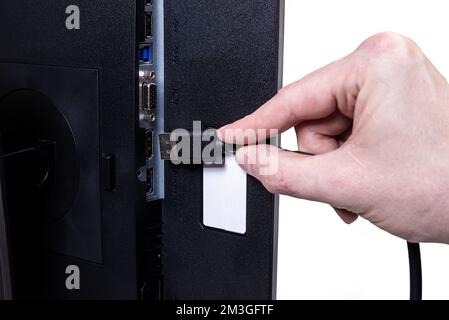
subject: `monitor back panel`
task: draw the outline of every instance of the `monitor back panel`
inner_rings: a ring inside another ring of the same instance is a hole
[[[35,287],[19,289],[19,298],[84,299],[221,299],[269,299],[274,297],[276,278],[277,218],[277,198],[266,191],[261,184],[251,177],[247,178],[246,206],[247,210],[246,233],[242,235],[206,228],[202,225],[203,205],[203,168],[196,166],[177,166],[165,163],[165,199],[149,202],[144,185],[138,177],[138,171],[145,163],[145,132],[139,122],[139,49],[145,24],[145,0],[102,1],[98,0],[77,0],[81,16],[81,29],[68,30],[66,25],[68,1],[59,0],[18,0],[0,2],[0,109],[16,101],[28,101],[38,96],[44,108],[55,109],[71,130],[77,153],[71,162],[77,173],[66,208],[57,214],[42,209],[38,230],[14,232],[10,227],[8,234],[19,235],[20,247],[33,249],[42,239],[42,254],[31,267],[34,278],[39,279]],[[280,85],[282,34],[282,0],[165,0],[162,20],[164,33],[164,125],[166,131],[181,128],[191,130],[193,121],[200,121],[206,126],[216,128],[251,113],[276,93]],[[80,270],[80,288],[66,285],[73,265]],[[24,266],[36,253],[27,258],[26,250],[19,255]],[[16,192],[13,197],[22,209],[27,205]],[[17,210],[29,214],[38,211],[38,206],[29,205],[29,210]],[[11,275],[17,274],[12,261]],[[28,221],[25,214],[19,221]]]

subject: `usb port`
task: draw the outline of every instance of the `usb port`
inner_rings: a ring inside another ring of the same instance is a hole
[[[146,194],[149,195],[153,194],[154,190],[154,184],[153,186],[154,180],[154,178],[153,169],[151,168],[147,170],[146,183]]]
[[[143,107],[142,105],[143,110],[149,111],[155,109],[157,105],[157,85],[155,84],[144,83],[143,85],[142,94],[143,94],[142,101]]]
[[[147,46],[146,46],[139,49],[139,60],[142,62],[146,63],[153,64],[153,46],[151,45]]]
[[[151,12],[147,12],[146,14],[145,12],[145,36],[148,37],[152,37],[153,35],[153,19],[152,14]]]
[[[154,145],[153,139],[154,135],[153,134],[153,130],[147,130],[146,133],[146,147],[145,152],[146,158],[147,160],[151,160],[153,157],[153,143]]]

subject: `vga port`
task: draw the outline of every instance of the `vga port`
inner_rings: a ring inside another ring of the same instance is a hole
[[[145,83],[144,82],[142,91],[143,93],[143,100],[142,98],[143,109],[147,111],[155,109],[157,106],[157,85],[153,83]]]

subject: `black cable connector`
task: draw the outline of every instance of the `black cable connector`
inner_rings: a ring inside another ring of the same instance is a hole
[[[195,133],[187,131],[183,133],[163,133],[159,135],[159,143],[161,160],[166,161],[171,161],[175,163],[187,165],[206,165],[221,166],[225,165],[225,154],[234,154],[237,150],[245,145],[226,144],[219,140],[215,132],[214,134],[204,134],[203,132]],[[313,154],[299,151],[282,150],[308,156],[313,156]],[[179,142],[184,139],[186,143],[182,144]],[[267,144],[266,142],[262,142],[261,145]],[[206,135],[207,139],[203,139]]]
[[[171,161],[172,163],[186,165],[204,165],[223,166],[225,163],[225,156],[226,152],[235,152],[234,148],[221,142],[216,135],[216,132],[205,134],[202,132],[195,133],[186,131],[178,133],[174,132],[170,133],[163,133],[159,135],[160,156],[162,161]]]

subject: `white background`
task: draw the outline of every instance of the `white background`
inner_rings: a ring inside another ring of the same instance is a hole
[[[406,243],[361,220],[350,226],[344,225],[329,206],[283,197],[280,204],[278,299],[408,299],[408,264]],[[393,31],[401,33],[415,40],[444,76],[449,77],[449,0],[440,0],[286,0],[286,15],[284,84],[291,83],[312,71],[350,53],[366,38],[381,31]],[[422,250],[424,286],[424,299],[449,299],[449,245],[423,244]],[[296,140],[291,131],[283,135],[283,147],[291,149],[296,148]]]

